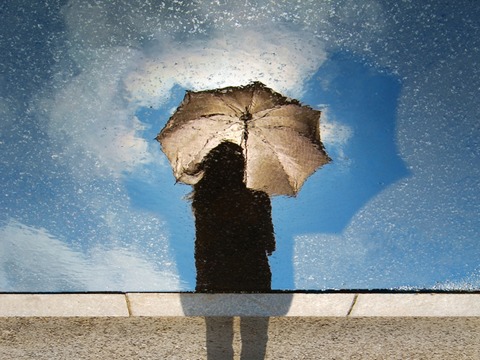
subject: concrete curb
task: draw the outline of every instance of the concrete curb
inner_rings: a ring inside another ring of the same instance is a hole
[[[88,294],[0,294],[0,317],[158,317],[207,316],[318,317],[480,317],[480,294],[418,293],[357,294],[353,293],[330,293],[314,294],[290,293],[254,294],[203,294],[181,293],[147,293],[101,294],[86,293]]]
[[[125,295],[119,294],[33,294],[2,294],[0,297],[0,317],[104,317],[129,316]]]

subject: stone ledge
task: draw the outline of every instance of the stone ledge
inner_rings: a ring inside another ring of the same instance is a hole
[[[144,293],[130,293],[126,295],[130,306],[132,316],[305,316],[328,317],[341,317],[347,315],[354,300],[355,294],[229,294],[166,294]]]
[[[480,317],[480,294],[476,293],[467,294],[431,293],[386,293],[382,294],[372,293],[322,293],[318,294],[308,293],[235,294],[150,293],[102,294],[89,293],[83,294],[0,294],[0,317],[150,317],[237,316],[288,317]]]
[[[480,294],[452,294],[420,293],[418,294],[359,294],[350,315],[356,317],[370,316],[381,317],[480,317]]]
[[[108,317],[129,316],[125,295],[121,294],[0,294],[0,317]]]

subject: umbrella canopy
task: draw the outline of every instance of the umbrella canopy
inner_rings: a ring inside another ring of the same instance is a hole
[[[196,184],[203,177],[202,162],[206,155],[222,142],[228,141],[241,146],[245,160],[245,169],[244,180],[248,188],[264,191],[270,195],[295,195],[300,189],[306,179],[317,169],[330,161],[320,140],[319,123],[321,112],[300,104],[297,100],[286,98],[258,81],[245,86],[233,87],[195,92],[188,91],[182,103],[156,138],[161,143],[162,149],[171,163],[177,180],[190,185]]]

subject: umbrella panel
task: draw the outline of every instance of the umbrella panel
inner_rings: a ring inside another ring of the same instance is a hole
[[[246,170],[245,179],[247,187],[264,191],[271,195],[295,195],[299,190],[306,179],[319,167],[330,161],[320,140],[319,125],[320,112],[301,105],[298,101],[289,99],[277,93],[260,83],[254,83],[247,86],[197,92],[187,92],[184,100],[156,139],[161,142],[163,150],[171,162],[177,180],[192,185],[196,184],[203,176],[202,161],[209,152],[222,142],[229,141],[242,146],[246,160]]]

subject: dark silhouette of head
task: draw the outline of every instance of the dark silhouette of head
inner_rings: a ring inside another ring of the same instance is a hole
[[[216,184],[220,186],[227,184],[237,186],[244,181],[245,161],[243,154],[242,148],[238,145],[228,141],[224,141],[209,152],[202,164],[202,170],[204,171],[204,175],[201,181],[203,184],[208,183],[212,185]]]

